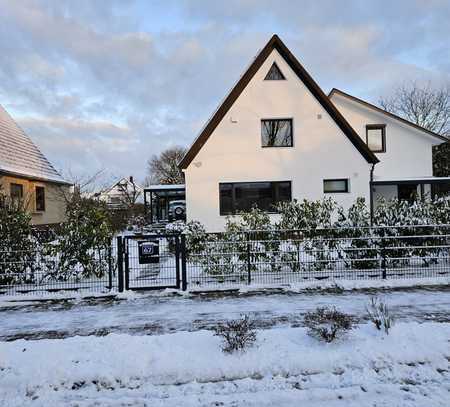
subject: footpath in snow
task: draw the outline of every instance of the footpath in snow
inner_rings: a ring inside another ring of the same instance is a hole
[[[0,343],[0,405],[5,407],[108,406],[306,406],[330,406],[449,407],[450,400],[450,324],[431,322],[402,322],[396,324],[388,336],[368,324],[361,325],[337,342],[326,344],[308,336],[304,328],[279,328],[259,331],[256,345],[244,354],[227,355],[220,351],[220,340],[209,331],[185,332],[151,336],[120,334],[112,334],[102,337],[76,337],[33,341],[21,340]]]
[[[25,303],[5,303],[0,308],[0,340],[62,338],[80,335],[105,335],[111,333],[122,333],[142,335],[150,335],[209,329],[220,321],[238,318],[241,313],[249,314],[259,328],[300,326],[305,313],[321,306],[335,306],[342,311],[352,314],[357,319],[364,319],[365,309],[371,297],[376,294],[386,301],[398,321],[437,322],[450,322],[450,286],[435,288],[413,288],[382,291],[302,292],[289,292],[271,291],[262,293],[212,294],[180,296],[166,293],[162,295],[153,294],[135,295],[125,299],[112,298]]]

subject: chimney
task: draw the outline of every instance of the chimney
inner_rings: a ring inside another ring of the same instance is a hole
[[[134,180],[133,176],[130,176],[129,179],[130,183],[134,184]]]

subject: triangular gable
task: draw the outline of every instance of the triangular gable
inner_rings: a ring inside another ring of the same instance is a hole
[[[266,75],[264,79],[265,80],[285,80],[285,78],[283,74],[280,69],[275,62],[274,62],[269,70]]]
[[[425,133],[439,139],[443,142],[447,142],[448,140],[446,137],[429,130],[405,119],[392,113],[382,109],[366,101],[356,97],[334,87],[329,94],[330,101],[334,94],[339,95],[362,105],[370,109],[394,119]]]
[[[213,132],[256,73],[274,49],[283,57],[286,62],[299,78],[305,85],[355,147],[368,162],[374,164],[379,161],[362,140],[321,89],[277,35],[273,35],[269,41],[256,57],[253,62],[219,107],[203,129],[193,144],[189,149],[179,164],[180,169],[186,169]]]

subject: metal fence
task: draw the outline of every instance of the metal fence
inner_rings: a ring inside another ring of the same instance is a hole
[[[67,253],[55,252],[52,248],[52,236],[38,237],[38,244],[31,250],[24,248],[0,252],[0,294],[18,295],[60,291],[99,292],[146,289],[177,288],[193,290],[232,288],[255,284],[269,286],[289,285],[306,281],[429,278],[450,277],[450,225],[422,226],[372,227],[362,228],[334,228],[307,230],[273,230],[212,234],[205,235],[199,240],[196,236],[173,234],[128,235],[113,240],[110,246],[92,249],[73,258]]]
[[[116,247],[113,243],[109,246],[94,248],[74,257],[69,254],[53,250],[51,242],[38,242],[33,243],[33,248],[6,250],[0,251],[0,294],[13,295],[24,295],[65,291],[94,292],[108,292],[116,286],[117,274]]]
[[[398,279],[440,277],[450,277],[450,225],[440,225],[438,226],[409,226],[354,228],[336,228],[305,230],[252,231],[228,234],[211,235],[211,239],[204,243],[201,251],[189,253],[187,269],[188,288],[201,287],[228,287],[252,284],[271,285],[290,284],[314,280],[325,280]]]

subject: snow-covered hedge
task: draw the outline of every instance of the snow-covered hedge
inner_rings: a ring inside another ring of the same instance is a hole
[[[227,275],[240,276],[245,279],[249,271],[318,271],[330,269],[342,269],[365,270],[406,266],[414,261],[422,266],[437,264],[442,256],[449,253],[434,246],[442,245],[441,235],[450,233],[446,225],[450,224],[450,200],[443,198],[415,202],[411,204],[405,201],[393,200],[380,200],[373,215],[373,223],[371,227],[370,211],[361,197],[346,211],[330,198],[315,201],[292,201],[278,205],[279,218],[272,223],[268,214],[256,208],[234,217],[227,217],[224,233],[208,234],[199,222],[178,223],[174,229],[186,235],[189,260],[202,268],[207,274],[222,278]]]

